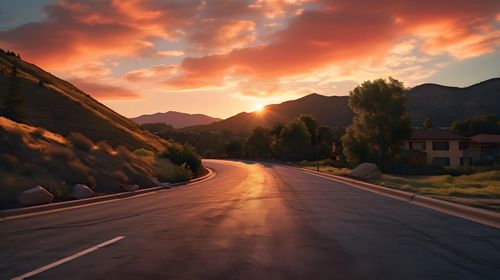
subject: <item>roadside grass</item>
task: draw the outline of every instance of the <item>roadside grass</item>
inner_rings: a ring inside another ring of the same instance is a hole
[[[320,172],[323,172],[335,175],[347,175],[350,173],[351,169],[345,168],[339,168],[328,166],[320,165],[320,169],[319,167]],[[303,168],[316,171],[316,166],[303,166]]]
[[[486,168],[477,168],[473,170],[476,173],[470,173],[466,172],[462,175],[457,176],[447,175],[438,175],[416,176],[384,174],[378,179],[370,181],[384,187],[402,190],[449,201],[470,206],[482,208],[496,211],[500,211],[500,170],[498,167],[494,170],[490,170],[495,167],[488,167]],[[320,171],[330,174],[343,176],[349,174],[351,169],[347,167],[343,167],[342,163],[336,165],[339,167],[331,166],[329,160],[320,161]],[[312,170],[316,170],[316,162],[312,161],[306,161],[295,164],[296,166]]]
[[[344,162],[334,161],[330,159],[325,159],[320,161],[319,162],[320,167],[320,172],[323,172],[336,175],[347,175],[349,174],[351,170],[349,164]],[[302,161],[295,164],[298,167],[304,168],[312,170],[317,170],[316,167],[316,161]]]
[[[410,191],[426,195],[462,197],[487,198],[500,198],[500,170],[495,170],[468,175],[454,176],[447,175],[433,176],[400,176],[384,174],[381,178],[374,181],[376,183],[383,186]]]

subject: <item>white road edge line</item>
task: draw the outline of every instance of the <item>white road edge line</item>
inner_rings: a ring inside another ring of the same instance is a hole
[[[60,265],[92,252],[103,247],[107,246],[120,240],[124,238],[124,236],[119,236],[112,239],[99,244],[84,250],[72,255],[59,260],[24,274],[13,278],[10,280],[20,280],[28,278],[43,272]]]

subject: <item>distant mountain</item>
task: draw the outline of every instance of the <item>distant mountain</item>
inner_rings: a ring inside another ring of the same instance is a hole
[[[314,116],[323,124],[331,126],[347,126],[351,122],[353,114],[347,104],[348,100],[348,96],[333,96],[329,97],[316,94],[312,94],[295,100],[285,102],[278,104],[265,106],[264,111],[248,113],[244,112],[219,122],[213,124],[202,126],[198,126],[185,128],[185,130],[213,130],[217,131],[228,130],[239,132],[248,131],[257,126],[269,127],[278,122],[286,122],[301,114],[309,114]]]
[[[142,115],[131,119],[136,123],[141,125],[148,123],[163,123],[172,125],[175,128],[183,128],[189,126],[210,124],[222,120],[205,115],[201,114],[190,114],[172,111],[169,111],[164,113],[158,113],[146,115]]]
[[[65,136],[72,132],[80,132],[95,142],[103,140],[114,146],[123,145],[133,150],[142,147],[147,147],[157,150],[164,149],[166,141],[161,139],[97,101],[84,92],[68,82],[58,78],[36,66],[0,50],[0,103],[8,92],[10,74],[14,66],[18,69],[18,82],[21,89],[22,109],[25,116],[23,123],[35,127],[44,128],[52,132]]]
[[[421,125],[426,116],[435,124],[439,126],[449,126],[453,121],[462,119],[484,115],[494,115],[500,118],[500,78],[494,78],[465,88],[451,87],[434,84],[422,84],[411,89],[408,93],[408,110],[413,118],[414,124]]]
[[[433,84],[423,84],[408,90],[408,110],[415,126],[420,126],[426,117],[430,118],[435,125],[442,126],[450,126],[453,121],[466,118],[490,114],[500,117],[500,78],[495,78],[464,88],[450,87]],[[294,100],[278,104],[266,106],[264,112],[241,113],[222,121],[208,125],[188,127],[183,130],[188,131],[216,131],[229,130],[237,132],[246,132],[257,126],[269,127],[278,122],[286,122],[301,114],[309,114],[318,119],[320,123],[333,127],[345,127],[351,123],[353,114],[348,105],[348,96],[326,96],[315,94],[310,95]]]

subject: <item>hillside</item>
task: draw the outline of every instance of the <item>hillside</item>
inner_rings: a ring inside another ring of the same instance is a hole
[[[407,92],[408,98],[408,110],[413,120],[413,125],[420,126],[427,116],[438,126],[449,126],[455,120],[484,115],[495,115],[500,118],[500,78],[495,78],[464,88],[450,87],[432,84],[425,84],[414,87]],[[333,127],[344,127],[350,124],[353,114],[348,105],[348,96],[326,96],[315,94],[310,95],[294,100],[278,104],[266,106],[264,112],[241,113],[222,121],[210,125],[187,127],[183,131],[219,131],[228,130],[238,132],[246,132],[257,126],[271,127],[275,122],[286,122],[301,114],[309,114],[318,119],[320,123]]]
[[[142,115],[131,119],[135,122],[140,125],[148,123],[163,123],[171,125],[175,128],[182,128],[190,126],[199,125],[204,125],[213,123],[222,120],[205,115],[201,114],[190,114],[172,111],[169,111],[164,113],[158,113],[146,115]]]
[[[408,110],[412,116],[415,124],[420,125],[427,116],[430,119],[438,126],[448,126],[455,120],[484,115],[494,115],[500,118],[500,78],[494,78],[465,88],[451,87],[433,84],[425,84],[414,87],[408,93]]]
[[[28,63],[14,56],[9,56],[0,50],[0,101],[2,101],[9,86],[9,77],[13,67],[16,66],[18,70],[18,80],[21,90],[21,97],[23,101],[22,111],[25,116],[23,122],[31,126],[40,127],[65,136],[72,132],[78,132],[82,133],[95,142],[104,140],[113,146],[123,145],[131,149],[146,147],[156,150],[162,150],[167,142],[146,131],[136,124],[105,106],[71,84],[50,74],[33,64]],[[39,80],[43,81],[43,85],[39,85]]]

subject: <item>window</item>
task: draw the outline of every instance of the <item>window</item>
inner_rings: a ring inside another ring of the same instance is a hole
[[[433,141],[433,150],[449,150],[449,142],[447,141]]]
[[[460,158],[460,165],[463,166],[470,166],[472,163],[472,158],[468,157],[464,157]]]
[[[410,149],[413,150],[420,150],[425,151],[426,149],[426,143],[424,141],[420,141],[418,142],[410,142]]]
[[[460,142],[459,145],[459,150],[468,150],[469,146],[469,143],[465,142]]]
[[[432,165],[439,166],[450,166],[450,159],[447,157],[436,157],[432,159]]]

